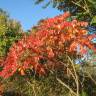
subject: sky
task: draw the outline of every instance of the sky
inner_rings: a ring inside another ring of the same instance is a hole
[[[8,12],[10,17],[10,18],[15,19],[18,21],[20,21],[21,24],[24,30],[30,30],[28,29],[32,28],[32,26],[36,25],[38,21],[42,19],[47,18],[53,17],[57,15],[62,14],[63,13],[58,10],[54,8],[51,7],[53,6],[50,6],[44,9],[42,8],[43,4],[37,5],[34,4],[34,1],[36,0],[0,0],[0,8],[1,8]],[[47,1],[49,0],[45,0]]]

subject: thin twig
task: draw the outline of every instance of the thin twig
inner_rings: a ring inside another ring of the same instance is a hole
[[[92,17],[91,14],[90,10],[86,1],[87,0],[84,0],[86,8],[86,12],[89,13],[90,17]]]
[[[71,93],[72,93],[76,96],[78,95],[68,86],[68,85],[58,78],[56,78],[58,82],[68,89],[69,89]]]
[[[76,79],[77,92],[77,96],[79,96],[79,84],[78,75],[77,75],[75,67],[73,62],[69,56],[67,56],[72,65]]]
[[[96,80],[94,80],[90,74],[86,72],[88,76],[94,83],[96,86]]]
[[[86,11],[86,8],[81,6],[79,3],[72,1],[72,3],[80,7]]]
[[[36,94],[36,92],[33,85],[28,81],[26,82],[33,88],[34,96],[38,96]]]

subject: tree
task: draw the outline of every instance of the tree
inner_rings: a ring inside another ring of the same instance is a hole
[[[20,38],[22,34],[22,28],[20,23],[15,20],[9,18],[9,17],[6,11],[3,11],[1,8],[0,11],[0,57],[4,56],[2,57],[6,56],[7,52],[8,52],[9,48],[13,42],[14,42]]]
[[[70,12],[66,12],[62,15],[60,15],[53,18],[51,18],[44,20],[41,22],[39,24],[36,28],[36,32],[29,33],[31,34],[29,35],[24,35],[24,37],[16,43],[13,43],[12,47],[9,50],[8,56],[7,56],[5,61],[3,67],[2,71],[0,72],[0,76],[7,78],[11,76],[17,72],[17,71],[21,73],[21,75],[24,75],[27,71],[25,70],[34,70],[35,72],[36,73],[40,75],[45,75],[47,71],[51,68],[51,69],[55,69],[56,68],[61,70],[63,69],[61,68],[66,69],[66,66],[70,66],[70,64],[68,60],[69,56],[73,61],[77,58],[82,58],[84,54],[87,54],[89,49],[93,50],[95,52],[96,50],[91,40],[96,37],[96,35],[94,34],[88,34],[88,32],[86,29],[86,28],[88,24],[87,22],[81,22],[77,20],[73,20],[69,21],[70,16]]]
[[[66,11],[70,11],[72,15],[73,15],[77,18],[81,20],[83,20],[92,21],[91,23],[92,25],[93,21],[94,21],[95,24],[96,22],[96,16],[95,18],[96,14],[96,10],[95,12],[96,8],[96,0],[48,0],[48,1],[47,3],[46,0],[36,0],[35,4],[36,3],[37,4],[41,3],[45,1],[46,2],[46,3],[44,7],[48,6],[50,4],[54,5],[52,6],[56,8],[57,8],[57,9],[65,12]],[[93,20],[94,19],[95,19],[95,21]]]

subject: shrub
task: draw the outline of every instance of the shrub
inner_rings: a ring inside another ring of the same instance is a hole
[[[55,16],[57,17],[47,19],[42,21],[37,27],[37,29],[35,33],[30,33],[29,37],[25,35],[23,38],[16,43],[14,43],[12,47],[9,50],[9,52],[6,59],[3,64],[3,68],[1,72],[0,71],[0,76],[7,78],[11,76],[18,71],[19,72],[24,76],[28,69],[33,70],[38,74],[41,75],[45,75],[49,69],[58,69],[62,70],[62,66],[68,66],[69,61],[67,60],[68,56],[74,61],[76,58],[80,58],[89,51],[87,50],[90,49],[94,51],[95,51],[95,49],[93,44],[91,41],[96,35],[94,34],[88,34],[88,32],[85,27],[87,27],[88,23],[83,21],[73,20],[70,21],[69,18],[70,18],[70,14],[69,12],[65,12],[63,15]]]

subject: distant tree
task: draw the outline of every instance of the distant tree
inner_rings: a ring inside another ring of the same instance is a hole
[[[84,20],[91,21],[91,25],[92,23],[96,23],[96,0],[47,0],[49,2],[46,2],[46,0],[39,0],[35,0],[36,5],[37,4],[41,3],[45,1],[46,3],[43,7],[45,8],[50,4],[55,8],[59,9],[61,11],[65,11],[63,12],[68,11],[70,11],[72,14],[73,15],[80,19],[80,20]]]
[[[21,24],[15,20],[9,18],[9,16],[7,12],[1,9],[0,10],[0,57],[5,56],[6,55],[8,50],[12,43],[19,39],[21,37],[22,33],[22,31]]]

